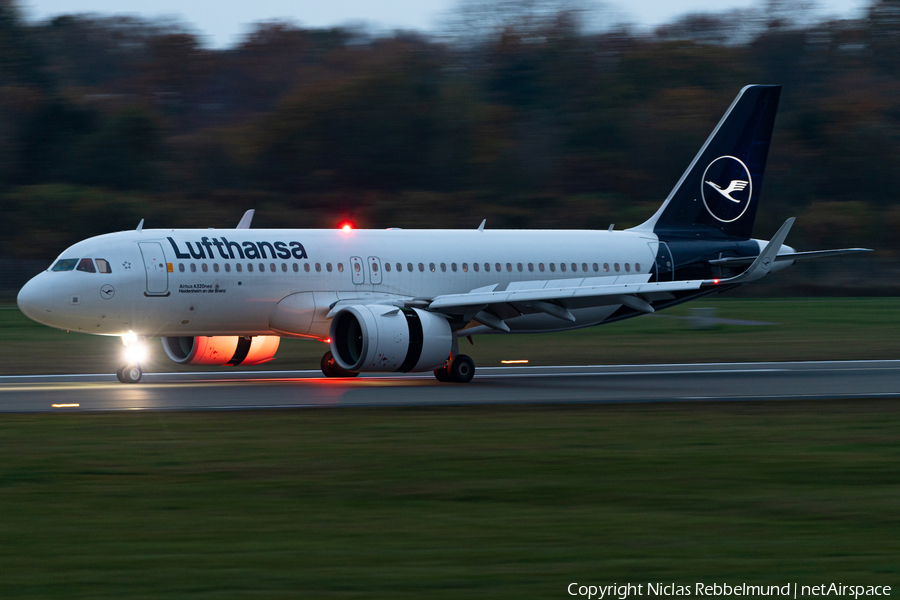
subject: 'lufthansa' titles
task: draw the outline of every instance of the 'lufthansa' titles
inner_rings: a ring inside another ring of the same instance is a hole
[[[264,259],[268,258],[295,259],[308,259],[307,254],[302,244],[296,241],[286,242],[279,241],[271,242],[264,241],[258,242],[245,241],[241,242],[230,241],[223,237],[220,239],[203,236],[199,242],[183,242],[186,249],[183,253],[172,236],[167,238],[173,249],[177,259],[216,259],[215,252],[223,259]]]

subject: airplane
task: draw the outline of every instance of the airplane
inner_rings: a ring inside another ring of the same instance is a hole
[[[322,340],[330,345],[320,364],[328,377],[350,377],[369,372],[432,372],[440,382],[470,382],[475,372],[474,361],[459,351],[459,339],[481,334],[555,332],[600,325],[646,314],[745,285],[802,260],[871,251],[863,247],[798,253],[784,242],[795,219],[789,218],[769,241],[751,238],[781,87],[772,85],[748,85],[742,89],[658,210],[643,224],[624,230],[493,230],[481,226],[469,230],[339,229],[250,229],[253,211],[248,211],[235,229],[142,229],[99,235],[72,245],[21,289],[17,299],[20,311],[37,322],[60,329],[122,338],[126,350],[116,377],[125,384],[141,381],[148,337],[160,337],[165,354],[176,363],[196,365],[255,365],[274,359],[281,337]]]

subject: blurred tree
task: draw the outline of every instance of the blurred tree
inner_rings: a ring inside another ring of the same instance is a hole
[[[751,81],[785,85],[766,177],[760,228],[774,227],[793,213],[811,220],[792,237],[798,247],[822,242],[845,220],[854,224],[851,234],[872,232],[874,245],[897,246],[892,231],[900,188],[900,0],[874,0],[863,19],[818,21],[810,4],[778,0],[734,12],[685,15],[651,32],[596,25],[599,9],[588,0],[462,0],[439,37],[405,31],[379,35],[350,28],[307,29],[285,22],[258,23],[234,48],[210,49],[184,24],[119,17],[61,16],[42,23],[26,23],[12,0],[0,0],[0,199],[14,217],[2,225],[2,234],[17,237],[16,220],[32,218],[12,206],[25,202],[64,215],[76,238],[95,231],[76,214],[95,214],[90,194],[128,201],[176,224],[189,215],[207,225],[212,214],[228,225],[250,202],[280,223],[333,225],[339,215],[373,225],[467,226],[483,216],[500,226],[603,226],[617,214],[634,223],[647,216],[672,187],[738,90]],[[22,230],[49,236],[49,226]]]

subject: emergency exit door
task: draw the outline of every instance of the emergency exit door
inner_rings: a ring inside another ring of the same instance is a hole
[[[369,269],[369,273],[370,283],[375,284],[381,284],[382,280],[382,275],[381,271],[382,267],[380,259],[377,257],[372,257],[368,257]]]
[[[350,257],[352,281],[355,285],[363,284],[365,280],[365,265],[360,257]]]

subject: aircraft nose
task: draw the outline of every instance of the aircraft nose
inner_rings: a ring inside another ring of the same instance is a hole
[[[46,320],[46,316],[51,309],[52,299],[49,288],[41,273],[27,282],[20,290],[17,297],[17,303],[20,310],[31,319],[38,322],[42,322]]]

